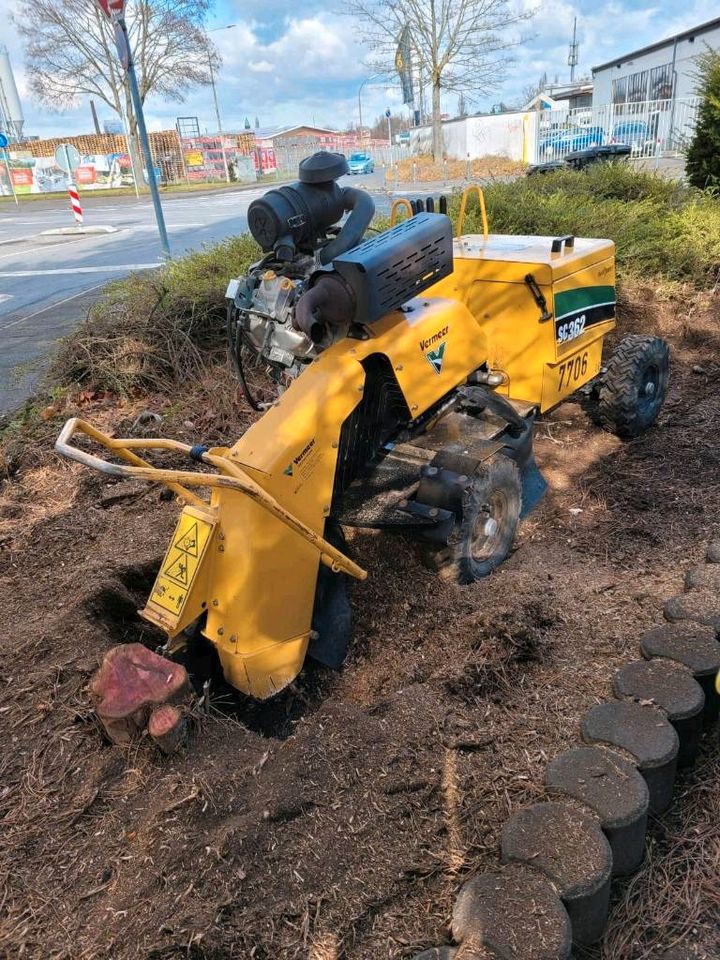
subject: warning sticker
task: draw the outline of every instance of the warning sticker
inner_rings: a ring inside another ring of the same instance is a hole
[[[213,529],[212,523],[183,512],[155,583],[150,601],[172,614],[179,616],[200,565],[206,547]]]

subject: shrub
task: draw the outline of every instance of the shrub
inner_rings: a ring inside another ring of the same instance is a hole
[[[689,281],[700,288],[715,281],[720,263],[720,202],[711,195],[655,175],[638,171],[629,164],[596,164],[580,172],[570,170],[524,178],[508,183],[495,183],[484,188],[491,231],[496,233],[554,235],[570,234],[611,239],[617,244],[617,263],[621,274],[646,278],[656,276],[675,281]],[[475,203],[465,222],[464,232],[479,232],[482,227]],[[448,208],[455,219],[459,209],[459,195],[454,195]]]
[[[92,307],[87,321],[63,343],[49,374],[50,382],[58,384],[80,383],[90,388],[126,395],[136,390],[168,390],[174,384],[196,379],[205,365],[225,356],[225,292],[229,279],[244,273],[261,252],[250,236],[243,235],[173,261],[156,272],[134,274],[108,285],[102,299]]]
[[[686,172],[690,183],[701,189],[712,188],[716,190],[720,188],[720,54],[709,49],[697,58],[698,68],[699,93],[702,98],[697,125],[687,153],[686,162]]]

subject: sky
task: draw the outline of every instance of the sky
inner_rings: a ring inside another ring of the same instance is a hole
[[[389,109],[396,113],[404,111],[398,84],[370,78],[368,63],[371,52],[359,42],[357,26],[350,17],[327,10],[342,10],[342,0],[336,6],[325,0],[216,0],[206,26],[223,58],[217,85],[224,130],[241,129],[247,116],[253,124],[257,115],[262,127],[303,123],[342,129],[358,119],[358,89],[363,80],[362,109],[365,123]],[[578,16],[579,64],[575,76],[589,75],[592,67],[718,16],[717,0],[660,0],[654,3],[637,0],[509,0],[514,9],[537,12],[515,32],[514,60],[499,88],[473,102],[471,110],[489,110],[496,102],[517,102],[523,90],[546,72],[550,81],[569,79],[567,56],[574,16]],[[87,101],[64,113],[52,113],[29,96],[22,46],[9,16],[17,7],[17,0],[0,0],[0,40],[9,50],[24,110],[26,133],[47,136],[92,131],[92,121]],[[156,130],[172,128],[178,115],[198,117],[201,130],[215,131],[216,125],[210,87],[194,90],[182,105],[150,97],[145,105],[148,128]],[[454,115],[458,98],[448,93],[442,108]],[[109,109],[97,103],[101,122],[116,119]]]

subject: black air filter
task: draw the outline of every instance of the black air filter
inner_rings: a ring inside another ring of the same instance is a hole
[[[446,215],[432,213],[420,213],[332,260],[333,266],[354,291],[357,304],[355,322],[371,323],[410,300],[436,282],[452,273],[453,267],[452,223]]]

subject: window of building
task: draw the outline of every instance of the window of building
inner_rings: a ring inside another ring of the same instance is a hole
[[[626,102],[627,96],[627,77],[621,77],[623,78],[616,79],[612,81],[612,98],[614,104],[621,104]]]
[[[650,71],[649,90],[649,99],[654,100],[660,100],[671,99],[673,95],[673,77],[672,64],[668,63]]]
[[[648,81],[648,71],[643,71],[631,75],[628,79],[627,98],[627,103],[636,103],[645,101],[647,99]]]

